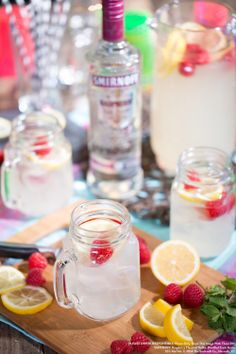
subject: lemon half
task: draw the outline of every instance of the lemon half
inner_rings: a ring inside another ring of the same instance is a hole
[[[153,252],[151,258],[151,268],[154,275],[162,284],[167,285],[171,283],[175,283],[181,286],[183,286],[190,282],[196,275],[198,273],[200,266],[200,257],[192,246],[186,242],[179,240],[170,240],[163,243],[156,247]]]

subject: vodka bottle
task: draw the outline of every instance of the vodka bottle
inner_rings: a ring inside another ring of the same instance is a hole
[[[103,0],[103,35],[96,48],[90,56],[90,81],[89,85],[90,119],[89,142],[90,162],[87,180],[89,186],[94,194],[100,197],[121,200],[129,198],[135,195],[142,186],[143,174],[141,166],[141,93],[139,80],[140,76],[140,58],[137,50],[124,40],[123,28],[124,6],[123,0]]]

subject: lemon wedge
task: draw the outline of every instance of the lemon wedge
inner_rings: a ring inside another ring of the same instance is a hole
[[[165,45],[163,49],[162,47],[162,52],[163,62],[159,72],[160,75],[166,75],[171,74],[181,61],[184,55],[186,47],[186,42],[180,30],[175,30],[170,33],[168,37]]]
[[[153,306],[151,302],[147,302],[141,309],[139,313],[139,320],[141,328],[145,331],[152,335],[162,337],[162,338],[166,337],[166,336],[163,325],[164,321],[164,314],[156,308]]]
[[[184,345],[192,346],[193,344],[193,340],[185,323],[182,314],[181,307],[180,305],[176,305],[169,310],[164,319],[164,327],[168,340],[172,343],[179,346],[186,346]]]
[[[154,307],[165,316],[167,313],[173,306],[168,303],[164,300],[162,299],[158,299],[157,301],[153,303],[153,307]],[[183,317],[185,324],[189,331],[192,330],[194,323],[190,319],[185,316],[183,316]]]
[[[53,299],[51,295],[47,291],[46,289],[40,287],[28,286],[6,293],[1,296],[3,304],[8,310],[14,313],[23,315],[34,314],[43,310],[51,304]]]
[[[190,282],[196,275],[198,273],[200,266],[200,259],[197,253],[193,247],[187,243],[183,241],[179,240],[170,240],[163,243],[156,247],[153,252],[151,258],[151,268],[154,275],[162,284],[167,285],[171,283],[175,283],[181,286],[183,286]]]
[[[20,271],[13,267],[9,266],[1,266],[0,269],[0,294],[3,294],[16,289],[23,287],[25,284],[25,279],[24,275]]]

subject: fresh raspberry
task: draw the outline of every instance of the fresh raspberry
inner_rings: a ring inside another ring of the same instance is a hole
[[[42,269],[40,268],[34,268],[30,270],[26,278],[26,283],[29,285],[36,286],[40,286],[44,284],[46,280],[45,279],[42,274]]]
[[[164,300],[168,302],[168,303],[173,305],[178,304],[182,302],[183,294],[181,287],[179,285],[172,283],[165,288],[164,295]]]
[[[93,245],[98,245],[98,247],[92,247],[90,253],[90,257],[91,261],[97,264],[101,264],[100,265],[104,263],[110,259],[113,253],[113,249],[109,246],[110,242],[105,240],[99,239],[98,239],[93,242]],[[107,245],[104,247],[102,247],[102,245]]]
[[[35,152],[38,156],[42,157],[48,155],[51,151],[52,150],[51,147],[39,147],[42,145],[48,145],[48,141],[47,137],[42,136],[38,136],[40,137],[37,137],[36,142],[34,144],[35,147],[38,147],[35,150]]]
[[[194,65],[203,65],[209,63],[210,60],[209,53],[199,45],[197,44],[187,44],[186,51],[184,59],[185,62],[190,63]]]
[[[189,171],[187,174],[187,178],[192,182],[199,182],[202,180],[199,178],[199,174],[195,171]],[[197,189],[197,187],[193,185],[189,184],[184,184],[184,189],[186,190],[190,190]]]
[[[35,253],[32,253],[28,260],[28,263],[29,269],[38,268],[44,269],[46,268],[48,264],[47,260],[42,254],[38,252],[33,252]]]
[[[133,349],[131,344],[126,340],[114,340],[111,344],[110,349],[111,347],[111,353],[114,354],[128,354],[132,353]]]
[[[142,353],[146,352],[151,346],[151,342],[149,338],[146,337],[143,333],[139,332],[135,332],[131,337],[131,343],[134,351],[136,351]]]
[[[189,77],[194,75],[195,71],[195,65],[193,63],[189,63],[185,61],[179,64],[179,73],[184,76]]]
[[[184,291],[183,296],[183,301],[185,306],[190,308],[194,308],[198,307],[202,305],[204,301],[204,294],[201,288],[196,284],[189,284]]]
[[[214,219],[223,215],[228,212],[234,207],[235,203],[235,197],[232,195],[227,195],[226,191],[225,193],[224,191],[221,198],[217,200],[211,201],[206,202],[205,207],[205,212],[208,218],[213,219]]]
[[[140,236],[136,235],[137,238],[139,243],[140,262],[141,265],[145,264],[149,262],[151,257],[151,253],[147,245],[146,241],[142,238]]]

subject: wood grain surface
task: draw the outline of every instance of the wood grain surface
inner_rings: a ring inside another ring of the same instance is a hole
[[[123,339],[129,339],[133,332],[140,329],[138,319],[138,311],[145,302],[156,299],[163,293],[163,287],[153,276],[149,266],[145,266],[141,268],[141,282],[142,286],[141,299],[133,308],[120,318],[110,322],[102,323],[89,320],[83,317],[74,310],[67,310],[58,306],[56,301],[47,309],[35,315],[25,316],[15,315],[0,305],[0,312],[5,316],[30,333],[38,337],[57,352],[64,354],[83,354],[88,353],[97,354],[106,354],[110,353],[109,347],[112,340],[120,338]],[[197,310],[193,311],[185,310],[185,314],[193,319],[195,323],[192,333],[195,342],[207,342],[213,339],[217,336],[216,332],[210,330],[207,326],[206,318]],[[33,230],[37,230],[39,239],[49,233],[49,229],[54,230],[61,227],[62,223],[62,215],[69,217],[69,213],[70,207],[66,207],[64,214],[60,211],[49,216],[35,224]],[[197,278],[205,287],[218,282],[223,278],[222,274],[209,268],[202,264],[200,272]],[[160,241],[144,232],[134,228],[134,232],[145,238],[151,250],[158,245]],[[52,295],[53,293],[53,282],[52,284],[53,271],[52,266],[47,266],[46,273],[47,282],[46,287]],[[37,237],[30,227],[24,231],[24,242],[35,242]],[[159,349],[154,346],[149,350],[149,354],[154,353],[162,354],[171,352],[171,348],[167,346],[165,350]],[[22,232],[11,239],[23,241],[18,235],[22,236]],[[152,341],[159,343],[161,339],[151,337]],[[20,268],[24,271],[24,263]]]
[[[56,352],[44,345],[42,345],[24,336],[15,329],[3,323],[0,323],[0,353],[3,354],[56,354]]]

